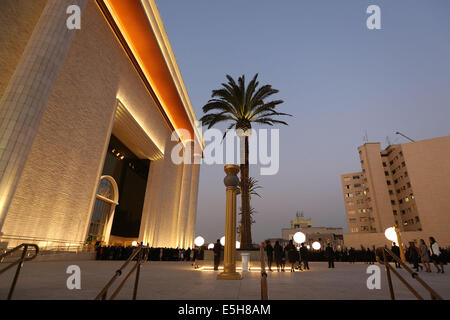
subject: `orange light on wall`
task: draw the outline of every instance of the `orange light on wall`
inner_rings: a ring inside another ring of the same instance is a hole
[[[110,25],[113,31],[133,64],[150,93],[159,105],[160,110],[173,130],[178,130],[182,129],[186,130],[191,134],[191,140],[194,136],[194,130],[167,65],[151,26],[143,9],[139,1],[109,0],[97,0],[97,4]],[[180,137],[184,141],[189,137]]]

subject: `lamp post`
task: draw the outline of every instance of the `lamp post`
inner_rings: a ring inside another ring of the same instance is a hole
[[[395,224],[394,227],[395,231],[397,235],[397,238],[400,251],[400,256],[401,260],[405,263],[407,263],[405,256],[403,244],[400,233],[400,231],[397,224]]]
[[[237,188],[240,181],[237,175],[239,172],[239,166],[235,165],[225,165],[224,170],[227,175],[224,179],[224,183],[226,187],[226,214],[225,237],[224,260],[224,272],[220,273],[217,277],[218,280],[241,280],[242,278],[241,274],[236,271],[236,202]]]

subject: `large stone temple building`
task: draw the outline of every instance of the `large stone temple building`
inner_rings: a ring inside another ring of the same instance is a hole
[[[202,154],[203,143],[200,131],[196,126],[196,118],[155,2],[149,0],[1,0],[0,5],[1,32],[0,40],[0,243],[9,247],[25,242],[44,246],[81,245],[87,242],[110,243],[111,236],[136,239],[152,246],[163,247],[188,247],[193,245],[199,176],[199,160]],[[191,161],[181,163],[172,160],[173,153]]]

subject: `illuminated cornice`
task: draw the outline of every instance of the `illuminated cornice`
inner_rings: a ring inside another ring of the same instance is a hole
[[[153,0],[96,0],[98,5],[120,43],[139,75],[147,89],[156,102],[162,114],[173,131],[183,129],[188,131],[191,137],[195,136],[199,146],[203,150],[203,140],[200,132],[195,124],[196,118],[185,87],[157,8]],[[184,142],[188,137],[180,137]]]

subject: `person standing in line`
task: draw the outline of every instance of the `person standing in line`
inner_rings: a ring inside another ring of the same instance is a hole
[[[330,243],[329,242],[326,248],[326,255],[328,262],[328,268],[334,268],[334,251]]]
[[[420,239],[419,252],[420,257],[421,261],[424,265],[426,269],[426,272],[430,273],[431,272],[430,263],[430,259],[429,250],[423,239]]]
[[[297,260],[297,254],[295,246],[294,247],[293,242],[291,239],[285,249],[287,253],[288,259],[291,266],[290,272],[294,272],[294,266]]]
[[[437,273],[444,273],[443,260],[440,248],[434,237],[429,237],[431,253],[432,253],[431,258],[431,260],[438,270]]]
[[[305,245],[305,243],[302,243],[301,246],[300,250],[300,254],[301,260],[303,264],[305,270],[309,270],[309,262],[308,264],[309,257],[309,253],[307,248]]]
[[[268,265],[268,270],[271,271],[272,271],[271,266],[272,266],[273,256],[273,252],[274,250],[272,246],[270,241],[268,240],[266,240],[266,245],[265,247],[267,255]]]
[[[276,241],[274,248],[274,252],[275,262],[277,266],[277,271],[280,272],[282,265],[282,261],[283,249],[279,242],[280,241]]]
[[[394,253],[399,259],[400,257],[400,249],[396,244],[394,241],[391,248],[392,253]],[[394,260],[396,269],[397,268],[401,268],[400,264],[395,258]]]
[[[356,258],[355,254],[356,256],[355,249],[352,247],[351,246],[348,253],[349,255],[349,260],[351,264],[354,264],[356,259]]]
[[[214,254],[214,270],[219,270],[220,259],[221,253],[221,248],[220,239],[217,239],[216,244],[215,242],[213,250]]]

